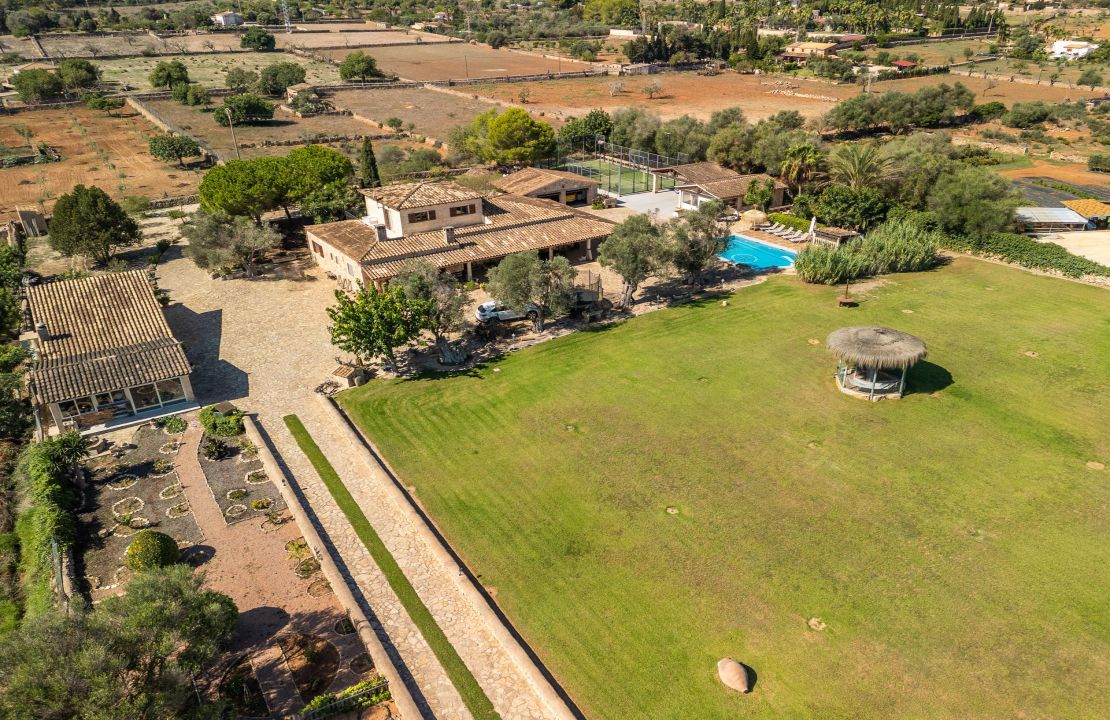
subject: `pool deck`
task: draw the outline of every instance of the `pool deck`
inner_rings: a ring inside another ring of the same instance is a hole
[[[752,228],[750,224],[744,221],[739,221],[730,226],[730,233],[742,235],[758,240],[767,244],[788,249],[796,253],[806,246],[807,243],[791,243],[777,236]]]

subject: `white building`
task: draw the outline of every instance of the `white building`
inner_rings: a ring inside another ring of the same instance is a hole
[[[243,22],[243,17],[234,11],[225,11],[213,15],[209,18],[215,26],[228,28],[241,26]]]
[[[1099,45],[1085,41],[1069,40],[1058,40],[1053,43],[1049,49],[1050,58],[1057,59],[1077,60],[1085,57],[1100,47]]]

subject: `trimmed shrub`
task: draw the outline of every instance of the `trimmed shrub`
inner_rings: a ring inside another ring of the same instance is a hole
[[[946,238],[944,245],[954,250],[992,257],[1019,264],[1024,267],[1048,271],[1055,271],[1069,277],[1080,277],[1085,275],[1110,276],[1110,268],[1090,260],[1073,255],[1061,246],[1054,243],[1040,242],[1026,236],[1012,233],[998,233],[984,237]]]
[[[153,530],[148,529],[137,532],[126,551],[127,566],[136,572],[160,567],[165,567],[176,563],[178,559],[178,549],[177,544],[169,535]]]
[[[200,410],[199,420],[205,432],[210,435],[218,437],[232,437],[242,434],[244,430],[242,418],[243,414],[240,410],[233,408],[225,414],[218,412],[213,405]]]
[[[183,432],[187,429],[187,421],[178,416],[171,416],[162,419],[160,423],[161,426],[164,431],[170,434],[179,434]]]
[[[1106,172],[1110,172],[1110,155],[1091,155],[1088,159],[1088,168],[1093,171]]]
[[[769,213],[768,218],[769,222],[775,223],[776,222],[786,227],[803,232],[808,231],[811,221],[809,220],[785,213]]]

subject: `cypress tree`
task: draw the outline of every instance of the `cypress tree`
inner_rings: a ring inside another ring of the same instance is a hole
[[[362,187],[367,188],[374,188],[382,186],[374,152],[370,138],[364,138],[360,154],[359,165],[359,180]]]

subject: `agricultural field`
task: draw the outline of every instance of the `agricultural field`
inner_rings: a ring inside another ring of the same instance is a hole
[[[801,79],[737,74],[730,72],[711,77],[687,73],[668,73],[650,76],[615,77],[605,76],[522,83],[469,86],[465,91],[506,102],[516,102],[522,90],[528,91],[528,109],[552,114],[578,115],[598,107],[609,110],[627,106],[642,107],[666,119],[689,114],[706,120],[714,111],[739,105],[751,121],[768,117],[782,110],[796,110],[807,117],[819,116],[831,109],[836,101],[860,93],[860,88]],[[661,84],[662,92],[650,100],[642,91],[651,81]],[[610,87],[618,82],[624,89],[614,96]]]
[[[407,125],[412,122],[415,126],[413,132],[445,141],[448,133],[453,127],[468,124],[478,115],[495,107],[489,103],[450,93],[422,88],[372,90],[355,89],[336,92],[328,97],[336,107],[348,109],[362,116],[381,122],[391,117],[398,117]]]
[[[981,76],[981,72],[976,65],[975,76],[971,77],[958,74],[939,75],[886,81],[873,84],[872,90],[878,92],[898,91],[912,92],[929,85],[960,82],[966,86],[976,94],[976,102],[1000,101],[1009,106],[1016,102],[1024,102],[1038,100],[1054,103],[1091,96],[1090,91],[1059,87],[1049,87],[1047,81],[1041,86],[1026,83],[1012,82],[999,78],[986,79]]]
[[[577,333],[502,357],[465,372],[376,381],[338,396],[437,524],[587,717],[608,720],[635,718],[1103,718],[1110,715],[1105,679],[1110,662],[1110,630],[1105,621],[1110,448],[1110,364],[1110,294],[1105,290],[965,257],[935,271],[893,276],[853,291],[864,299],[854,311],[836,308],[837,289],[779,276],[731,294],[728,304],[712,300],[654,312],[600,331]],[[910,371],[908,396],[874,404],[841,394],[833,384],[834,357],[823,348],[826,335],[843,325],[883,325],[911,332],[927,342],[930,356]],[[715,677],[715,662],[726,655],[748,664],[756,673],[751,695],[728,693]]]
[[[303,49],[347,47],[353,50],[367,47],[397,45],[405,45],[419,42],[428,44],[445,43],[451,39],[447,36],[417,31],[410,29],[396,29],[398,30],[357,32],[358,31],[297,33],[290,34],[282,33],[274,33],[278,48],[294,47]]]
[[[319,84],[338,83],[339,79],[337,68],[329,64],[289,53],[275,52],[271,53],[243,52],[239,53],[215,53],[203,55],[177,56],[170,58],[139,57],[96,61],[105,80],[121,82],[137,90],[151,90],[148,75],[160,60],[180,60],[188,69],[191,80],[212,87],[223,87],[227,71],[235,66],[256,71],[275,62],[293,62],[306,67],[306,82]]]
[[[375,58],[380,69],[408,80],[424,81],[521,75],[588,70],[593,65],[567,59],[561,60],[545,58],[539,55],[522,53],[505,48],[495,50],[485,45],[465,43],[441,43],[432,45],[396,47],[377,47],[364,50]],[[350,51],[341,49],[321,51],[321,55],[340,61]]]
[[[1013,77],[1036,81],[1044,86],[1048,86],[1052,75],[1056,73],[1058,82],[1076,83],[1084,70],[1093,67],[1103,74],[1104,80],[1102,87],[1110,86],[1110,67],[1103,65],[1097,65],[1074,63],[1061,63],[1058,67],[1055,63],[1047,62],[1042,64],[1014,59],[998,59],[975,64],[969,68],[978,73],[985,72],[1006,79]],[[1087,87],[1080,90],[1071,89],[1073,94],[1081,93],[1092,94]]]
[[[866,50],[866,54],[872,58],[880,52],[885,52],[890,55],[892,59],[906,59],[910,56],[917,56],[919,63],[931,66],[966,62],[965,50],[970,49],[974,54],[986,53],[992,44],[997,45],[995,37],[988,39],[977,39],[955,40],[899,46],[888,48],[878,48]]]
[[[56,148],[63,159],[59,162],[0,169],[0,217],[9,218],[17,206],[44,206],[49,209],[57,198],[77,184],[96,185],[118,200],[128,196],[144,196],[150,199],[194,193],[200,179],[199,173],[168,166],[148,154],[148,139],[159,131],[126,106],[114,118],[80,107],[63,109],[40,110],[0,116],[0,143],[10,146],[25,144],[16,129],[22,125],[33,130],[32,143],[44,142]]]
[[[89,35],[78,33],[55,33],[40,35],[40,43],[51,57],[115,55],[141,55],[145,53],[172,55],[183,51],[196,52],[224,52],[240,50],[240,37],[233,33],[211,33],[191,35],[159,37],[146,33],[124,33],[109,35]]]
[[[273,120],[264,124],[235,126],[234,133],[244,158],[265,155],[285,155],[293,148],[286,146],[263,147],[262,142],[298,140],[307,144],[321,136],[355,136],[389,134],[390,130],[381,130],[348,115],[322,115],[299,118],[278,108],[275,112]],[[160,117],[179,127],[190,135],[207,143],[224,159],[235,158],[230,128],[217,124],[210,109],[206,111],[167,99],[146,101],[146,105]]]
[[[1028,178],[1046,179],[1074,187],[1094,195],[1100,199],[1110,201],[1110,175],[1091,171],[1082,165],[1036,159],[1017,167],[1001,169],[998,174],[1010,179],[1017,180]]]

